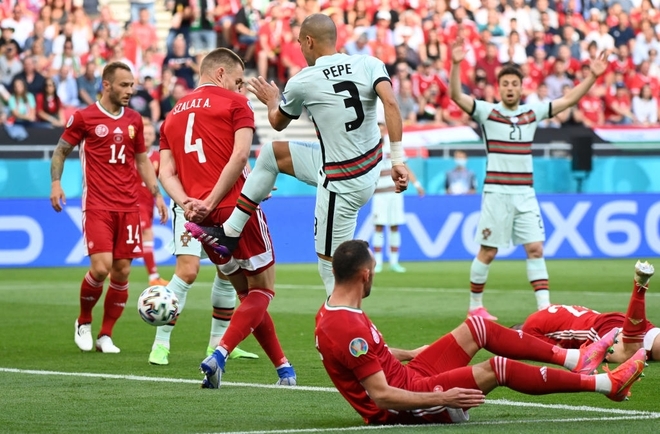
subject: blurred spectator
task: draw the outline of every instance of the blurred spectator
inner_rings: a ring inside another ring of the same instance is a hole
[[[540,83],[535,93],[528,95],[525,101],[525,104],[532,104],[545,103],[549,104],[552,100],[548,94],[548,86],[544,83]],[[559,128],[561,125],[557,119],[553,118],[549,118],[537,123],[540,128]]]
[[[239,44],[245,46],[244,61],[247,63],[252,61],[254,56],[256,45],[258,41],[259,28],[261,19],[261,15],[259,11],[253,7],[254,0],[245,0],[245,4],[240,8],[235,17],[234,22],[236,37]]]
[[[397,63],[401,62],[405,62],[411,69],[415,70],[420,63],[419,56],[416,51],[411,48],[406,44],[402,44],[395,47],[396,59]]]
[[[649,71],[649,75],[656,78],[660,78],[660,60],[658,57],[658,51],[652,48],[649,52],[649,65],[650,63]]]
[[[51,67],[52,71],[51,75],[56,75],[63,65],[69,66],[71,71],[74,76],[78,76],[82,71],[81,59],[74,52],[74,45],[72,39],[68,39],[64,41],[63,51],[61,54],[57,54],[53,59]]]
[[[111,45],[113,45],[115,41],[119,39],[122,32],[122,27],[113,17],[111,8],[106,5],[100,8],[100,14],[98,19],[93,23],[92,28],[97,40],[99,38],[98,34],[100,29],[104,29],[103,39]]]
[[[46,78],[43,90],[36,94],[36,111],[38,123],[40,127],[57,127],[62,128],[65,126],[64,111],[60,100],[56,92],[55,82],[50,78]]]
[[[352,8],[346,11],[346,23],[354,27],[363,27],[365,22],[370,24],[373,20],[373,11],[369,10],[366,0],[355,0]],[[304,0],[304,4],[311,3],[318,3],[318,0]]]
[[[190,48],[193,54],[198,56],[203,55],[217,48],[217,34],[214,28],[214,0],[197,1],[197,6],[193,10],[193,19],[191,20],[190,35]]]
[[[573,115],[574,119],[577,123],[581,123],[588,128],[592,128],[605,123],[604,110],[605,112],[605,106],[602,98],[598,95],[599,91],[596,86],[592,86],[587,94],[579,100]]]
[[[53,0],[51,4],[51,9],[52,7],[51,13],[53,21],[57,23],[62,27],[69,19],[69,15],[67,7],[65,0]]]
[[[618,72],[622,73],[626,77],[635,71],[635,66],[630,55],[630,50],[628,45],[622,45],[618,48],[618,52],[615,59],[610,62],[609,68],[610,72]]]
[[[441,107],[443,99],[443,95],[437,82],[431,82],[428,88],[421,93],[417,98],[417,123],[432,123],[440,126],[444,125],[443,113]]]
[[[422,30],[420,17],[412,10],[407,10],[400,15],[400,22],[393,31],[394,42],[396,46],[402,43],[407,43],[412,48],[417,51],[419,51],[419,47],[424,44],[425,40],[424,31]]]
[[[490,83],[497,83],[497,75],[502,65],[498,58],[498,49],[495,43],[489,43],[486,47],[486,51],[484,57],[477,60],[476,69],[480,69],[484,71],[486,81]]]
[[[43,90],[45,81],[44,76],[36,70],[34,58],[29,56],[24,58],[23,63],[23,71],[15,76],[14,80],[20,79],[25,82],[28,92],[36,95]]]
[[[151,48],[144,51],[141,65],[139,69],[139,74],[138,74],[140,81],[144,81],[146,77],[151,77],[156,83],[160,83],[161,78],[162,66],[162,60],[157,60],[156,51],[152,48]]]
[[[78,92],[76,80],[71,72],[70,66],[64,63],[58,73],[58,74],[53,77],[57,90],[57,94],[62,104],[66,108],[76,108],[80,106],[80,102],[78,98]]]
[[[464,111],[450,98],[448,94],[445,94],[441,99],[441,103],[440,105],[442,122],[450,126],[469,126],[476,129],[477,125],[471,118],[471,116]]]
[[[171,94],[163,97],[160,101],[160,121],[164,120],[167,114],[171,111],[178,101],[181,98],[186,95],[187,91],[185,86],[179,83],[175,83],[172,89]]]
[[[390,26],[392,19],[392,13],[389,11],[380,9],[375,15],[376,22],[366,30],[370,40],[374,40],[378,39],[378,41],[394,46],[394,37]]]
[[[59,24],[53,20],[52,13],[52,9],[50,4],[45,4],[41,9],[39,13],[39,21],[43,22],[44,32],[43,37],[51,42],[59,33]]]
[[[130,18],[132,23],[136,22],[140,19],[140,15],[142,10],[146,10],[147,16],[151,25],[155,25],[156,23],[155,16],[156,18],[155,0],[130,0]]]
[[[213,11],[215,22],[215,28],[220,32],[221,38],[217,45],[228,48],[232,48],[234,45],[234,18],[242,6],[241,0],[218,0]]]
[[[547,53],[552,51],[554,44],[552,40],[548,40],[544,31],[542,30],[534,30],[532,39],[525,48],[525,52],[528,57],[532,57],[536,50],[540,49]]]
[[[107,63],[117,62],[121,62],[126,64],[130,69],[134,76],[137,71],[134,64],[125,54],[123,41],[118,43],[113,47],[112,52],[108,59]]]
[[[72,37],[76,42],[74,51],[76,55],[80,56],[89,51],[89,45],[92,40],[94,35],[91,22],[89,18],[82,7],[77,7],[72,10]]]
[[[70,53],[79,55],[83,54],[89,50],[89,46],[86,42],[79,40],[73,40],[73,34],[74,28],[72,22],[68,21],[62,28],[62,32],[53,40],[52,49],[52,54],[56,55],[61,55],[64,51],[64,46],[66,41],[72,42],[73,46],[73,51]]]
[[[2,28],[14,28],[13,39],[18,42],[20,48],[22,49],[26,41],[32,32],[34,25],[34,21],[31,17],[27,15],[23,9],[24,5],[22,2],[16,2],[12,10],[12,16],[4,19],[0,24]]]
[[[3,48],[3,53],[0,57],[0,81],[5,87],[9,89],[15,76],[16,76],[23,71],[23,65],[19,56],[19,45],[14,41],[6,44]]]
[[[635,39],[633,51],[633,61],[636,65],[648,59],[648,53],[650,49],[660,50],[660,45],[656,37],[654,29],[650,21],[643,21],[641,24],[640,30]]]
[[[566,75],[566,63],[561,59],[557,59],[554,64],[552,74],[547,76],[544,81],[547,86],[549,99],[552,100],[559,98],[562,94],[562,89],[564,85],[572,86],[573,84],[572,80]]]
[[[533,29],[532,22],[532,17],[530,13],[530,8],[526,5],[524,0],[513,0],[510,4],[506,6],[503,14],[502,15],[502,21],[505,25],[510,22],[511,19],[515,19],[517,23],[517,31],[523,34],[531,34]]]
[[[78,93],[78,98],[82,106],[88,106],[93,104],[97,101],[97,97],[101,88],[101,77],[96,74],[96,65],[94,61],[90,61],[85,64],[85,69],[84,73],[78,77],[76,81]]]
[[[44,48],[44,39],[39,38],[35,40],[32,45],[30,55],[34,60],[36,70],[43,75],[50,73],[50,65],[52,61],[52,55],[46,55]]]
[[[15,123],[27,127],[31,126],[36,120],[36,103],[33,95],[27,91],[27,88],[25,82],[21,80],[14,80],[12,87],[12,91],[8,101],[8,110]]]
[[[549,7],[549,0],[537,0],[535,7],[530,10],[530,18],[532,25],[532,27],[534,30],[543,28],[543,26],[541,18],[542,14],[547,14],[548,18],[548,22],[549,26],[557,30],[559,26],[558,16],[557,12]]]
[[[559,128],[568,125],[570,126],[575,125],[578,123],[575,118],[576,107],[573,105],[566,109],[556,114],[553,118],[549,119],[551,122],[551,126]],[[565,84],[562,88],[562,96],[566,96],[573,87]]]
[[[486,30],[490,31],[494,41],[501,41],[507,35],[501,26],[501,18],[499,13],[496,9],[492,9],[488,11],[486,24],[479,26],[478,31],[482,32]]]
[[[363,29],[358,29],[358,34],[356,38],[346,43],[344,47],[346,54],[350,55],[354,55],[359,54],[372,56],[372,48],[368,45],[368,39],[367,34],[363,32]]]
[[[598,29],[591,32],[585,37],[585,42],[589,42],[593,41],[596,42],[599,51],[605,51],[609,53],[615,49],[615,41],[612,35],[609,33],[610,29],[606,22],[600,22]]]
[[[548,61],[546,57],[548,53],[544,50],[538,47],[534,52],[532,57],[527,64],[529,65],[529,72],[524,76],[529,76],[536,84],[537,86],[545,81],[546,76],[551,70],[552,66],[552,62]],[[495,83],[497,80],[490,80],[491,83]]]
[[[618,17],[618,24],[615,26],[610,28],[609,33],[613,38],[617,49],[623,45],[628,45],[631,40],[635,39],[635,33],[630,23],[629,15],[625,13],[621,13]]]
[[[272,4],[269,11],[270,16],[263,21],[259,30],[259,51],[257,54],[257,70],[259,75],[267,79],[268,75],[269,66],[273,65],[277,70],[281,65],[278,55],[279,56],[284,34],[290,31],[288,22],[282,11],[280,4]]]
[[[476,178],[473,172],[467,168],[467,154],[463,151],[457,149],[454,153],[455,168],[446,173],[445,190],[446,194],[453,195],[474,194],[476,191]]]
[[[149,92],[137,78],[135,79],[138,83],[132,96],[129,102],[129,107],[138,112],[141,116],[150,120],[154,123],[157,123],[160,119],[160,102],[152,96]]]
[[[166,43],[168,54],[173,50],[173,44],[178,35],[184,38],[186,45],[186,50],[190,43],[190,28],[193,17],[193,11],[190,2],[192,0],[167,0],[166,3],[167,7],[172,13],[171,26],[167,36]]]
[[[185,39],[181,36],[177,36],[172,45],[172,52],[166,56],[163,62],[163,66],[172,70],[175,76],[184,80],[188,89],[193,89],[195,86],[195,81],[194,77],[198,70],[198,66],[193,57],[187,54],[186,43]]]
[[[396,51],[393,45],[387,41],[387,34],[390,29],[383,27],[377,27],[375,40],[370,38],[369,45],[371,48],[374,56],[380,58],[387,66],[393,66],[396,61]]]
[[[562,60],[564,63],[564,69],[566,74],[571,78],[575,78],[581,68],[581,64],[578,58],[572,57],[570,48],[565,44],[561,44],[558,48],[555,58],[557,60]]]
[[[630,125],[636,122],[635,116],[632,112],[630,95],[624,82],[617,82],[615,85],[615,90],[614,94],[608,94],[605,98],[605,119],[608,124]]]
[[[413,94],[412,83],[410,79],[404,79],[400,84],[400,88],[396,94],[396,98],[399,106],[404,125],[414,124],[416,122],[417,118],[418,105]]]
[[[431,61],[428,60],[421,63],[416,72],[412,73],[410,77],[413,88],[412,87],[413,95],[417,98],[421,96],[434,84],[436,85],[438,92],[437,97],[435,102],[439,102],[440,98],[447,93],[447,86],[434,68]]]
[[[654,77],[649,74],[650,68],[650,62],[647,59],[639,64],[637,71],[631,70],[628,78],[625,83],[631,95],[635,96],[640,94],[643,86],[647,84],[650,88],[653,95],[658,95],[660,91],[660,85],[658,77]]]
[[[139,17],[137,21],[133,21],[130,25],[132,34],[136,39],[141,50],[146,50],[152,48],[156,48],[158,43],[158,38],[155,26],[151,22],[149,9],[145,7],[145,8],[139,10]]]
[[[14,32],[14,28],[1,25],[0,51],[0,54],[2,54],[7,46],[12,43],[19,47],[20,52],[20,46],[18,42],[13,38]]]
[[[519,33],[516,31],[511,31],[506,42],[505,42],[500,46],[499,51],[498,59],[501,64],[505,64],[510,62],[519,65],[521,65],[527,61],[527,56],[526,51],[522,43],[521,44]]]
[[[287,69],[287,77],[291,77],[298,73],[303,68],[307,66],[307,62],[303,55],[298,42],[298,39],[300,31],[300,25],[295,24],[291,26],[291,33],[284,33],[284,40],[281,51],[281,59],[282,65]]]
[[[80,59],[81,64],[85,65],[89,62],[93,62],[96,66],[96,70],[95,74],[99,75],[107,63],[105,59],[106,54],[102,50],[101,45],[98,41],[94,41],[90,46],[90,52],[83,55]]]
[[[52,39],[46,37],[45,30],[45,25],[43,21],[39,20],[34,23],[34,30],[32,34],[26,41],[24,48],[25,53],[31,53],[34,42],[39,39],[43,39],[44,47],[46,54],[50,54],[52,50]]]
[[[638,122],[645,126],[656,125],[658,121],[658,101],[653,95],[649,85],[645,83],[642,87],[639,95],[633,97],[632,104],[632,113]]]
[[[429,60],[433,62],[438,60],[445,61],[447,58],[447,46],[439,39],[440,32],[434,29],[428,31],[427,35],[426,42],[420,46],[419,53],[421,62]]]
[[[581,58],[581,38],[578,32],[572,26],[566,26],[561,29],[561,43],[555,45],[552,52],[548,53],[548,57],[559,57],[559,52],[562,51],[567,54],[561,56],[565,61],[567,58],[576,60]]]

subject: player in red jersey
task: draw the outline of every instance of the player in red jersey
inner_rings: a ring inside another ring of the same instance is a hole
[[[96,350],[106,353],[117,353],[121,350],[114,345],[111,337],[114,325],[123,312],[128,295],[128,279],[132,259],[143,256],[138,203],[138,173],[156,199],[162,223],[167,220],[167,209],[160,194],[154,169],[146,154],[143,136],[143,123],[139,114],[127,107],[133,89],[134,79],[128,66],[120,62],[112,62],[104,68],[102,76],[103,91],[100,100],[84,109],[77,111],[68,121],[64,132],[59,140],[51,161],[51,204],[58,213],[67,202],[60,182],[66,157],[78,145],[83,172],[83,192],[82,201],[84,241],[92,265],[82,282],[80,296],[80,314],[75,323],[74,341],[82,351],[90,351],[94,346],[91,329],[92,311],[101,296],[105,279],[110,274],[110,283],[104,302],[104,314],[101,328],[96,341]]]
[[[238,92],[243,83],[244,64],[238,55],[227,49],[219,48],[208,54],[201,63],[199,86],[176,104],[161,127],[161,163],[160,178],[163,186],[173,200],[185,210],[186,220],[201,219],[207,225],[221,224],[232,212],[245,180],[245,169],[255,128],[253,111],[247,98]],[[277,384],[296,385],[296,375],[281,348],[267,307],[274,295],[274,253],[265,217],[260,209],[252,215],[237,249],[229,259],[223,258],[211,247],[203,245],[209,257],[225,275],[229,276],[235,288],[242,288],[243,279],[247,279],[247,290],[239,293],[241,303],[234,313],[229,326],[214,352],[201,363],[201,368],[206,377],[201,386],[205,388],[218,388],[228,354],[252,332],[276,368],[280,379]]]
[[[155,285],[160,285],[165,286],[170,282],[160,277],[153,253],[154,243],[154,239],[152,227],[153,221],[154,197],[143,181],[141,181],[138,189],[139,195],[140,221],[142,234],[143,258],[148,275],[150,286]],[[148,120],[144,125],[143,129],[143,133],[147,155],[155,170],[156,176],[158,176],[160,160],[158,149],[151,148],[156,139],[155,126]]]
[[[643,350],[613,371],[597,375],[589,375],[598,365],[619,330],[614,329],[602,340],[584,349],[565,349],[551,345],[520,331],[512,330],[480,317],[471,316],[455,329],[432,344],[410,351],[388,347],[381,334],[361,309],[362,299],[369,296],[376,262],[365,241],[351,240],[341,244],[333,254],[334,291],[316,315],[315,340],[326,371],[341,394],[362,417],[366,423],[384,424],[454,423],[468,420],[467,409],[483,404],[486,394],[498,386],[504,386],[526,394],[541,394],[589,391],[602,393],[616,401],[625,400],[634,381],[643,373],[645,354]],[[481,347],[498,355],[482,363],[467,366],[471,359]],[[559,369],[525,364],[512,359],[524,359],[562,365],[574,372]],[[400,362],[410,360],[405,366]]]
[[[566,348],[578,348],[582,345],[597,341],[608,331],[615,327],[622,328],[623,339],[614,346],[614,353],[608,356],[608,361],[618,363],[625,361],[642,347],[646,350],[649,360],[660,360],[660,329],[646,319],[645,296],[650,278],[654,272],[654,267],[647,262],[643,263],[638,261],[635,267],[635,275],[632,294],[626,313],[619,312],[601,313],[582,306],[552,305],[529,316],[521,326],[514,326],[547,342]]]

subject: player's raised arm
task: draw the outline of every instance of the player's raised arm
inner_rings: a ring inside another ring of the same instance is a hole
[[[449,83],[450,87],[450,97],[462,110],[471,115],[474,111],[475,102],[472,97],[462,92],[460,76],[460,65],[465,57],[465,51],[463,38],[458,37],[452,45],[452,64]]]
[[[607,69],[608,65],[605,52],[601,52],[599,56],[590,62],[590,75],[582,80],[577,86],[572,89],[565,95],[552,101],[551,104],[551,110],[548,117],[552,117],[577,104],[580,99],[585,95],[594,84],[597,78],[603,74]]]
[[[268,118],[271,125],[276,131],[281,131],[287,127],[293,118],[287,116],[280,110],[279,106],[281,99],[279,89],[276,84],[272,81],[269,83],[262,76],[250,78],[248,87],[246,88],[256,96],[258,99],[268,107]]]
[[[390,81],[383,80],[376,85],[375,90],[383,104],[385,119],[386,124],[390,141],[392,168],[392,178],[395,184],[396,193],[400,193],[406,190],[408,185],[408,172],[404,162],[404,152],[402,143],[403,125],[402,119],[399,107],[394,93]]]
[[[62,211],[62,206],[67,204],[64,192],[61,186],[61,179],[66,158],[73,150],[74,146],[63,139],[60,138],[51,158],[51,191],[50,198],[53,209],[58,212]]]

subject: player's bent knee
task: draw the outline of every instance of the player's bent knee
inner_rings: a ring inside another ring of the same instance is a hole
[[[491,247],[482,245],[478,253],[478,257],[480,261],[485,263],[487,264],[491,262],[495,259],[498,249],[494,247]]]
[[[481,390],[486,394],[488,393],[497,387],[497,380],[496,375],[491,365],[490,359],[472,366],[472,371],[475,382],[479,388]]]
[[[199,258],[195,256],[189,255],[182,255],[177,257],[175,268],[175,275],[185,282],[186,284],[190,284],[194,283],[199,272],[200,266]]]
[[[526,245],[525,246],[526,253],[528,258],[533,259],[542,258],[543,256],[543,243],[541,242],[533,242],[535,243],[530,243]]]

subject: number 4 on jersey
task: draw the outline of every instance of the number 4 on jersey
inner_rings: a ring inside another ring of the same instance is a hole
[[[184,149],[186,154],[193,152],[197,152],[197,155],[199,163],[206,163],[206,158],[204,152],[201,138],[197,138],[193,145],[192,141],[193,127],[195,119],[195,113],[190,113],[188,117],[184,140]]]

